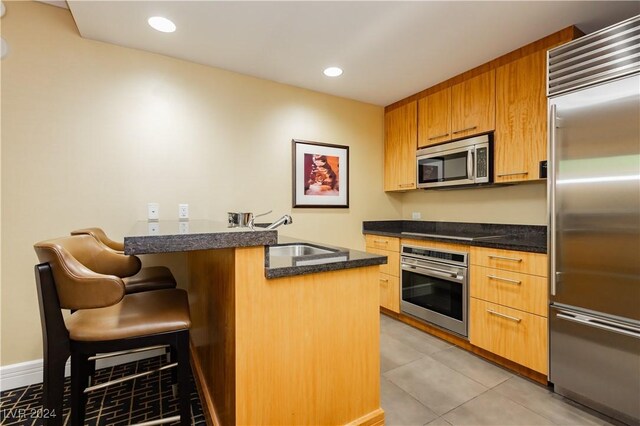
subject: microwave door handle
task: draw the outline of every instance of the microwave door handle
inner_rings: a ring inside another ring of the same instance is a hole
[[[474,166],[475,148],[471,147],[468,151],[467,160],[467,173],[468,177],[470,180],[474,180]]]

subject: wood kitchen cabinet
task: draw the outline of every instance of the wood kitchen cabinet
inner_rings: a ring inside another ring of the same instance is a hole
[[[457,139],[463,137],[490,132],[495,129],[496,88],[495,69],[466,80],[451,87],[451,129],[452,139]]]
[[[434,93],[423,98],[418,101],[418,147],[420,148],[437,144],[451,140],[451,87]]]
[[[414,101],[385,113],[384,166],[384,191],[404,191],[416,188],[416,159],[417,137],[417,102]]]
[[[547,255],[543,254],[478,247],[470,247],[470,312],[469,335],[471,344],[510,360],[543,374],[547,374],[547,350],[548,346],[547,327],[548,292],[547,275]]]
[[[472,344],[529,368],[540,373],[547,374],[547,352],[548,348],[547,327],[547,318],[525,312],[500,305],[487,302],[480,299],[470,298],[470,340]]]
[[[495,182],[514,182],[540,179],[539,168],[540,162],[547,158],[547,102],[545,90],[546,78],[546,51],[542,50],[497,68],[496,73],[496,125],[494,141],[494,158]]]
[[[493,70],[466,80],[451,87],[433,93],[419,100],[418,109],[418,147],[425,147],[460,138],[489,132],[495,129],[495,71]]]
[[[400,242],[399,238],[374,235],[366,235],[366,251],[372,253],[387,256],[387,264],[380,266],[379,282],[380,300],[380,306],[397,313],[400,313],[400,284],[399,280],[400,270],[399,254]]]

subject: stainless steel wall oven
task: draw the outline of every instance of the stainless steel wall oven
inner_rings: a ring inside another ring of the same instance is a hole
[[[466,337],[468,333],[468,254],[463,252],[450,251],[432,248],[403,245],[401,252],[401,311],[409,314]]]

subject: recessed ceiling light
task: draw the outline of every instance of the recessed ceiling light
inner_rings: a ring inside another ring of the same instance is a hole
[[[341,68],[337,67],[328,67],[322,72],[327,76],[332,77],[336,77],[340,76],[343,72],[343,70]]]
[[[176,26],[173,22],[166,18],[155,16],[157,17],[152,17],[148,19],[148,24],[153,28],[157,30],[162,32],[169,33],[176,31]]]

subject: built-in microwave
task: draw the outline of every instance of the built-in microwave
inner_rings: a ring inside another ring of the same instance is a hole
[[[467,185],[488,184],[492,182],[493,167],[492,150],[492,134],[487,134],[460,140],[417,150],[417,188],[437,188],[451,186]]]

